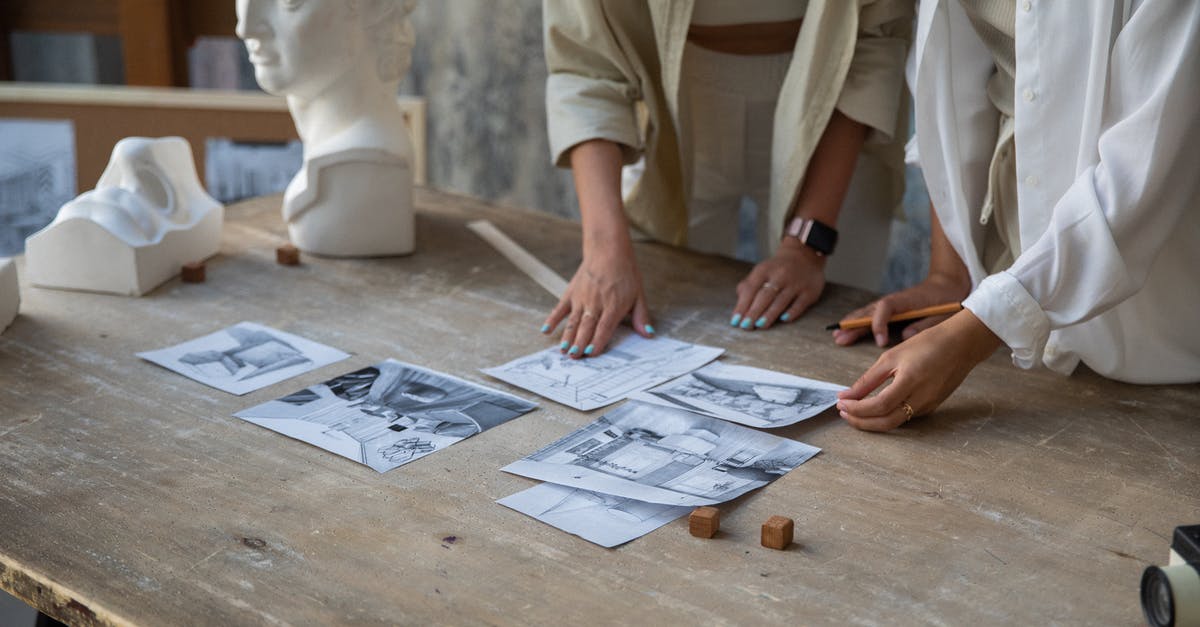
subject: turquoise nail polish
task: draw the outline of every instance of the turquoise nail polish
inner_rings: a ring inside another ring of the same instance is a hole
[[[579,347],[577,345],[575,346],[571,346],[571,347],[568,352],[569,355],[575,355],[579,353],[580,351]]]
[[[740,328],[745,329],[750,329],[752,325],[752,321],[750,319],[746,319],[741,322],[740,327]]]
[[[653,326],[649,324],[645,324],[644,327],[645,332],[651,335],[655,334],[655,330]]]
[[[741,320],[741,314],[734,314],[731,318],[730,325],[736,327]]]
[[[549,331],[550,329],[550,325],[548,324],[543,324],[540,329],[540,332],[545,333]]]
[[[780,317],[780,321],[786,322],[790,319],[790,315],[788,312],[784,312]]]
[[[760,317],[755,323],[754,327],[759,328],[760,328],[764,327],[767,323],[767,319],[764,317]]]
[[[560,350],[566,350],[568,347],[568,342],[564,341],[560,344]]]
[[[589,344],[584,350],[583,353],[585,355],[591,355],[594,351],[594,345]]]

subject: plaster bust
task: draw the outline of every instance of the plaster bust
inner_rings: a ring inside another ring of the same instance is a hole
[[[31,283],[39,286],[140,296],[178,273],[183,263],[206,259],[219,251],[224,206],[208,195],[198,179],[189,142],[179,137],[153,138],[130,137],[119,141],[95,188],[66,203],[49,226],[30,236],[26,241],[27,269]]]
[[[237,34],[245,42],[259,85],[269,93],[285,96],[304,147],[304,164],[285,192],[283,213],[292,241],[305,252],[331,256],[380,256],[412,253],[414,245],[412,145],[396,96],[401,78],[408,68],[413,36],[409,18],[416,0],[237,0]]]

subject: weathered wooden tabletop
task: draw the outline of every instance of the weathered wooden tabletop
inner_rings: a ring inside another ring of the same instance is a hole
[[[222,253],[209,262],[206,284],[170,282],[142,299],[22,287],[23,313],[0,339],[0,586],[53,616],[84,624],[802,624],[843,622],[897,624],[1138,624],[1138,580],[1145,565],[1165,561],[1173,526],[1200,521],[1200,386],[1135,387],[1083,373],[1070,377],[1018,371],[999,353],[974,372],[940,411],[887,435],[857,432],[832,413],[774,432],[822,447],[821,455],[762,490],[722,506],[722,533],[713,541],[690,537],[684,518],[615,550],[604,549],[493,503],[534,483],[497,469],[597,417],[544,401],[537,411],[386,474],[231,417],[233,412],[385,358],[397,358],[529,396],[477,372],[548,345],[537,329],[553,299],[463,226],[485,216],[566,277],[578,262],[578,229],[570,222],[423,190],[418,195],[418,252],[410,257],[372,260],[307,259],[299,268],[276,265],[273,249],[284,240],[276,197],[229,207]],[[849,384],[880,354],[875,346],[835,347],[821,327],[868,298],[859,292],[831,287],[817,308],[798,322],[764,332],[742,332],[727,325],[734,287],[747,266],[655,245],[637,248],[660,334],[728,349],[725,360]],[[134,352],[171,345],[246,320],[262,322],[354,353],[353,358],[238,398],[135,358]],[[783,553],[759,547],[759,524],[774,513],[795,518],[797,544]]]

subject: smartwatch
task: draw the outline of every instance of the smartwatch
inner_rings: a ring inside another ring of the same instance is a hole
[[[800,242],[813,249],[820,255],[830,255],[834,250],[838,237],[838,233],[836,229],[814,219],[796,217],[789,221],[785,230],[785,235],[797,238]]]

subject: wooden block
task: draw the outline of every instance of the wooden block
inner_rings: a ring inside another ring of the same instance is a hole
[[[276,248],[276,259],[278,264],[285,265],[298,265],[300,262],[300,252],[298,248],[290,243]]]
[[[711,538],[716,534],[719,529],[720,519],[720,510],[714,507],[697,507],[689,516],[689,530],[692,536],[707,538]]]
[[[183,265],[181,271],[181,278],[184,283],[198,283],[206,281],[206,267],[204,262],[190,262]]]
[[[761,544],[765,547],[780,550],[786,549],[793,541],[794,523],[792,519],[785,517],[776,515],[769,518],[762,526],[762,531]]]

